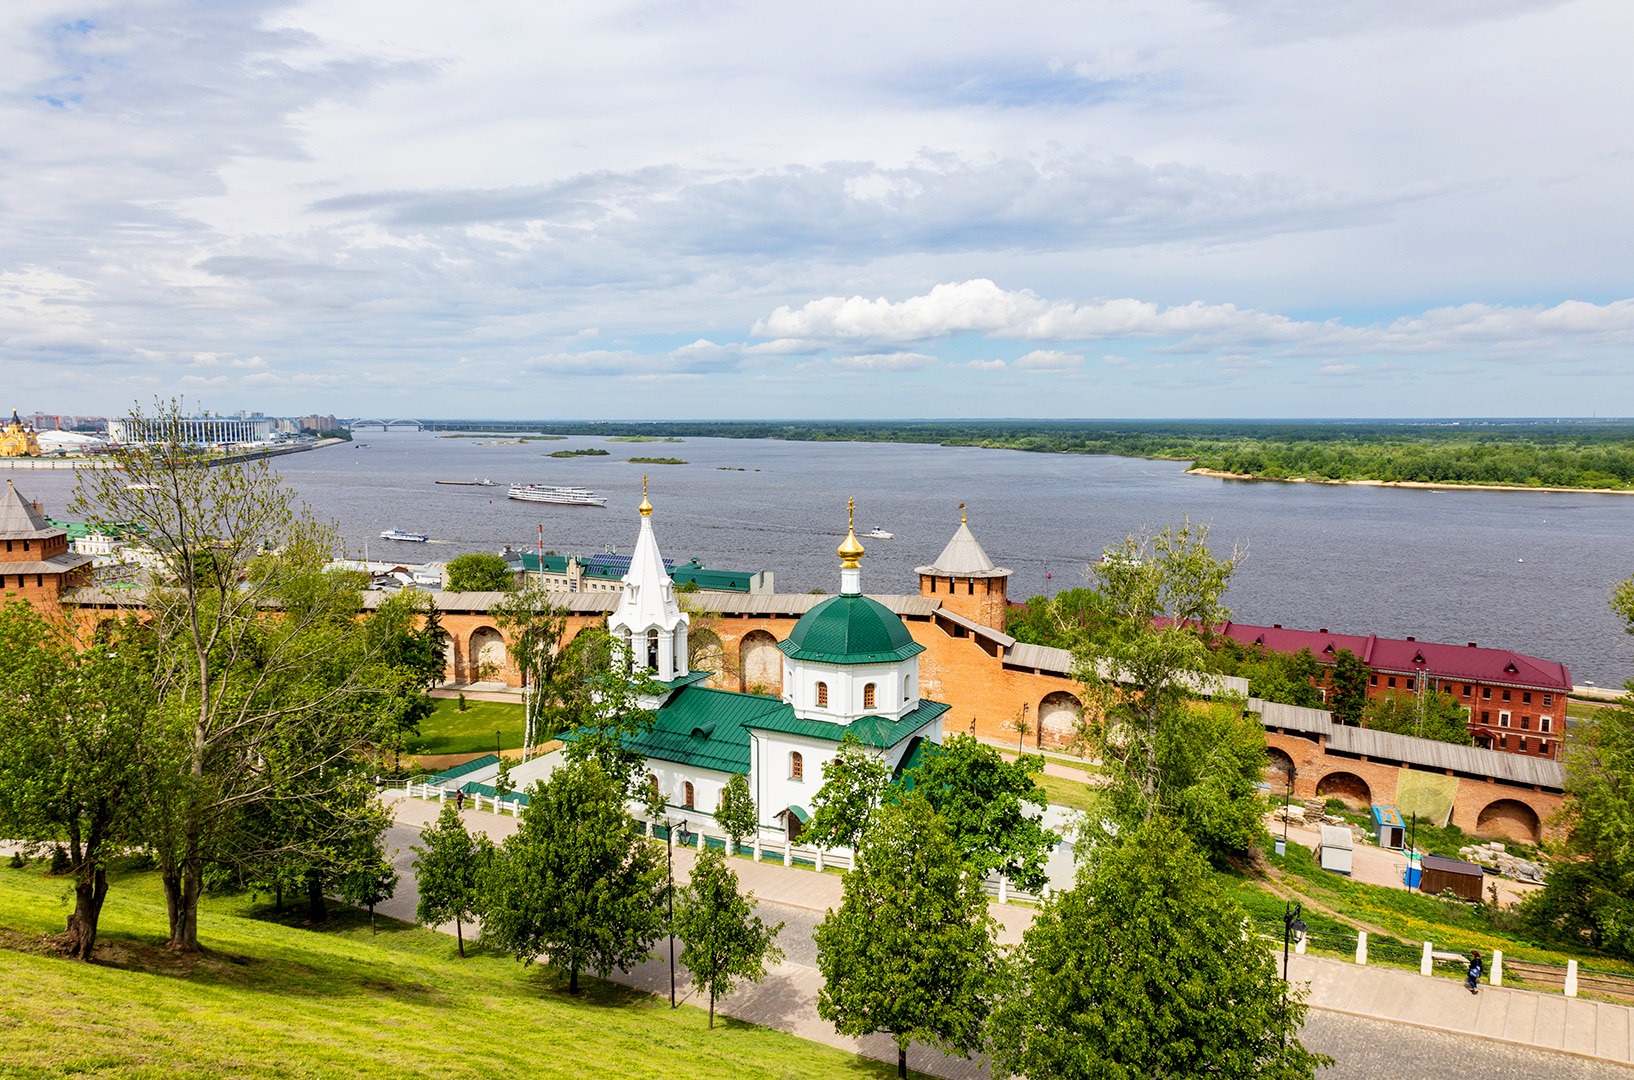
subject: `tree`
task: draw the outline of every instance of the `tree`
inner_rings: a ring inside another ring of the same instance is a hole
[[[1353,726],[1359,724],[1366,705],[1370,671],[1362,661],[1348,649],[1339,649],[1335,654],[1330,679],[1332,690],[1332,711],[1335,718],[1341,722]]]
[[[338,877],[338,892],[344,902],[368,909],[372,929],[375,925],[375,909],[377,904],[392,897],[400,878],[386,852],[383,831],[357,837],[346,855],[346,863]]]
[[[1246,913],[1226,893],[1182,828],[1160,816],[1145,820],[1117,841],[1097,847],[1074,887],[1047,900],[1008,965],[989,1031],[996,1071],[1047,1080],[1092,1076],[1137,1078],[1198,1075],[1201,1062],[1211,1077],[1306,1079],[1331,1060],[1307,1051],[1297,1039],[1307,1008],[1301,991],[1286,993],[1269,949],[1242,931]]]
[[[108,857],[141,839],[146,814],[145,777],[153,762],[150,743],[156,724],[152,706],[151,671],[144,658],[150,639],[136,620],[104,624],[99,643],[81,651],[67,622],[45,616],[24,601],[0,605],[0,782],[0,831],[12,839],[39,845],[67,840],[68,872],[73,876],[75,901],[60,943],[74,959],[90,960],[108,887]]]
[[[740,980],[758,983],[764,979],[766,964],[780,962],[784,955],[774,942],[784,923],[768,926],[754,912],[756,905],[753,894],[739,895],[737,878],[718,849],[706,849],[698,852],[687,888],[677,897],[676,932],[684,944],[679,959],[690,973],[694,985],[709,995],[709,1026],[713,1028],[716,1001],[730,993]]]
[[[1451,695],[1441,692],[1427,692],[1421,695],[1408,692],[1388,691],[1367,701],[1361,717],[1363,727],[1467,746],[1472,744],[1468,729],[1468,713]]]
[[[1324,677],[1323,668],[1308,648],[1292,654],[1277,652],[1256,644],[1245,646],[1229,637],[1218,640],[1216,656],[1220,673],[1246,678],[1249,682],[1249,695],[1260,699],[1308,708],[1321,708],[1323,703],[1316,684]]]
[[[1084,639],[1099,633],[1106,621],[1103,596],[1094,589],[1077,588],[1064,591],[1051,598],[1036,596],[1027,600],[1025,604],[1011,610],[1006,617],[1006,631],[1018,640],[1033,644],[1072,649]]]
[[[430,595],[413,590],[403,590],[387,597],[364,623],[364,632],[381,673],[377,702],[393,752],[394,772],[398,766],[404,736],[417,733],[420,724],[434,712],[434,703],[427,691],[444,677],[446,670],[445,649],[448,637],[441,627],[440,616]]]
[[[823,847],[856,846],[869,827],[875,812],[885,798],[891,778],[889,770],[881,758],[869,751],[852,732],[846,731],[833,758],[823,765],[823,783],[813,798],[813,813],[802,834],[807,842]]]
[[[656,847],[640,837],[625,807],[625,794],[593,759],[560,765],[547,783],[533,787],[517,832],[498,849],[482,893],[482,940],[527,965],[537,958],[569,974],[569,992],[578,993],[578,974],[587,968],[604,977],[615,967],[624,972],[644,959],[664,927],[665,869]]]
[[[582,683],[564,651],[569,614],[543,587],[530,586],[492,606],[491,613],[507,638],[507,650],[522,680],[525,710],[524,750],[551,739],[570,723],[574,703],[583,692]]]
[[[492,859],[493,849],[485,835],[474,839],[466,829],[462,818],[452,801],[444,804],[435,824],[421,832],[422,846],[414,846],[417,891],[416,922],[433,928],[449,921],[455,921],[459,955],[464,959],[463,924],[474,920],[478,914],[480,874]]]
[[[1046,802],[1033,777],[1043,768],[1042,757],[1025,756],[1008,763],[997,750],[967,735],[953,735],[938,747],[929,750],[920,763],[906,773],[900,783],[901,788],[923,794],[947,826],[962,857],[980,878],[995,870],[1012,879],[1025,890],[1039,891],[1048,883],[1043,864],[1060,836],[1042,827],[1038,816]]]
[[[1563,750],[1567,798],[1560,814],[1568,836],[1542,890],[1524,901],[1521,912],[1529,924],[1547,937],[1575,945],[1586,945],[1623,957],[1634,958],[1634,783],[1634,681],[1624,682],[1625,695],[1616,705],[1596,710],[1593,717],[1567,729]],[[1617,585],[1610,604],[1624,621],[1628,633],[1634,634],[1634,582],[1632,578]]]
[[[1216,857],[1244,851],[1260,833],[1236,827],[1259,818],[1254,786],[1264,766],[1264,730],[1243,720],[1240,703],[1199,709],[1192,697],[1204,687],[1214,660],[1209,644],[1215,629],[1230,617],[1221,600],[1241,553],[1219,560],[1207,547],[1208,529],[1187,523],[1150,537],[1131,537],[1094,567],[1109,614],[1106,628],[1076,653],[1075,672],[1098,708],[1100,724],[1086,723],[1080,737],[1093,744],[1113,775],[1110,790],[1114,819],[1125,829],[1159,814],[1168,814],[1190,830],[1208,825],[1191,836]],[[1209,741],[1197,736],[1205,729],[1227,741]]]
[[[447,563],[447,590],[454,592],[514,592],[517,587],[515,574],[502,556],[493,553],[480,552],[457,555]]]
[[[758,814],[746,776],[742,774],[734,774],[729,779],[723,790],[721,805],[715,814],[716,821],[733,840],[734,853],[740,852],[745,838],[758,833]]]
[[[971,1052],[981,1046],[994,968],[993,921],[977,877],[968,872],[947,826],[922,795],[910,794],[903,801],[881,807],[858,847],[855,868],[846,874],[841,907],[829,910],[815,932],[819,967],[826,981],[818,997],[818,1014],[848,1036],[888,1032],[898,1047],[898,1076],[906,1077],[907,1046],[914,1040],[928,1041],[950,1052]]]
[[[151,702],[160,721],[148,742],[153,758],[144,794],[150,806],[144,840],[158,862],[169,915],[169,945],[182,950],[198,949],[197,909],[208,867],[242,862],[245,852],[265,852],[265,842],[245,843],[244,824],[257,820],[256,807],[275,797],[320,805],[345,796],[364,762],[360,751],[381,741],[380,680],[387,678],[356,622],[362,603],[354,580],[326,572],[336,536],[300,507],[267,462],[204,462],[186,441],[179,403],[134,421],[154,432],[154,442],[115,451],[116,469],[83,470],[71,508],[105,531],[142,534],[159,562],[142,594],[153,644]]]

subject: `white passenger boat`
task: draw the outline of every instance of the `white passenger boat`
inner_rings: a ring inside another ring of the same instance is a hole
[[[399,529],[389,529],[382,532],[379,536],[383,539],[406,542],[427,543],[429,539],[428,535],[407,532]]]
[[[880,539],[892,539],[894,534],[885,530],[882,526],[877,525],[865,535],[871,538]]]
[[[564,505],[605,506],[607,498],[596,495],[593,491],[581,488],[536,484],[514,484],[508,490],[507,497],[521,501]]]

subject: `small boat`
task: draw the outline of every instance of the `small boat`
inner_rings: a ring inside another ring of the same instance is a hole
[[[485,477],[479,480],[464,481],[458,480],[436,480],[434,484],[449,486],[463,486],[494,487],[499,486],[489,478]]]
[[[605,506],[607,498],[597,495],[592,491],[581,488],[535,484],[514,484],[508,490],[506,497],[520,501],[566,505]]]
[[[429,542],[429,537],[424,534],[412,533],[397,529],[388,529],[379,534],[384,539],[404,542],[425,543]]]
[[[866,534],[868,537],[878,539],[892,539],[894,534],[885,530],[882,526],[876,525],[873,529]]]

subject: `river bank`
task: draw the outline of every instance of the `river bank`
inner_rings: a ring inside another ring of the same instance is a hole
[[[1235,473],[1192,466],[1184,471],[1189,474],[1228,480],[1251,482],[1415,489],[1434,491],[1460,491],[1529,492],[1610,495],[1634,495],[1634,489],[1587,488],[1442,482],[1388,481],[1369,479],[1337,479],[1294,477],[1274,477]]]
[[[84,468],[93,469],[119,468],[117,461],[111,454],[96,457],[8,458],[0,463],[1,468],[23,470],[67,470]],[[232,452],[200,460],[204,465],[217,466],[279,457],[348,442],[339,438],[326,438],[307,444],[298,444]]]

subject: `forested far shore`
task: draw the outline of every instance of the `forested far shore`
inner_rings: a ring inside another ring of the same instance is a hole
[[[1053,453],[1102,454],[1186,462],[1198,469],[1256,479],[1406,483],[1615,490],[1634,490],[1634,422],[1619,420],[1334,421],[1330,422],[1013,420],[557,422],[553,421],[448,420],[427,425],[440,430],[663,438],[707,437],[756,439],[922,443]]]

